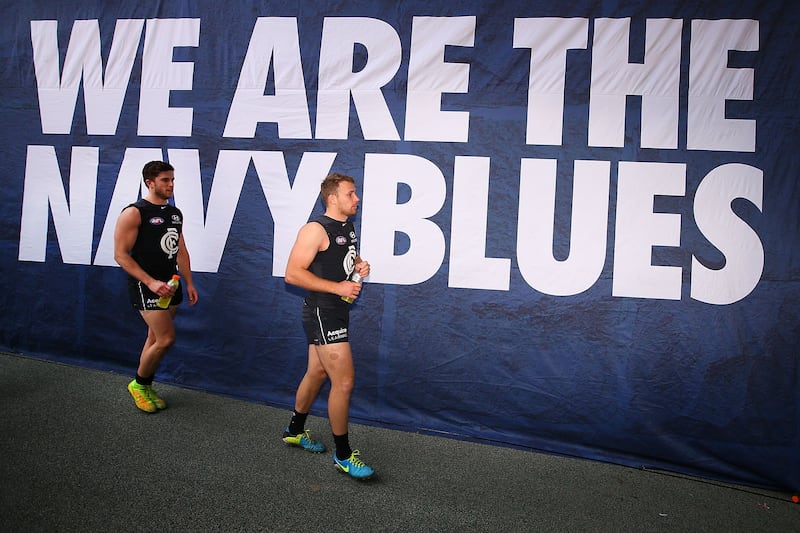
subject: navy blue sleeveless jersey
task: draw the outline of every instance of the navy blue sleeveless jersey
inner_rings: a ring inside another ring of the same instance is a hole
[[[329,238],[330,243],[327,249],[317,253],[309,268],[312,273],[321,278],[336,282],[345,280],[353,272],[357,253],[357,238],[353,224],[349,221],[341,222],[323,215],[313,221],[323,226]],[[305,301],[309,306],[325,308],[350,308],[338,295],[309,291]]]
[[[168,281],[177,271],[177,258],[179,239],[182,232],[183,216],[179,209],[171,205],[156,205],[142,199],[131,205],[139,210],[141,217],[141,222],[137,238],[130,255],[150,276],[162,281]],[[130,278],[131,282],[136,282],[134,278]]]

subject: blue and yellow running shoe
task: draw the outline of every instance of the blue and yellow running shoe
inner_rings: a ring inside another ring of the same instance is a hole
[[[325,451],[325,445],[319,441],[315,441],[311,439],[309,430],[304,430],[303,432],[296,435],[290,435],[288,428],[285,429],[282,441],[289,445],[301,447],[307,451],[314,453],[321,453]]]
[[[338,469],[356,479],[365,479],[370,477],[374,474],[374,470],[359,458],[360,452],[356,450],[351,453],[351,456],[345,460],[340,460],[334,453],[334,459],[335,465]]]

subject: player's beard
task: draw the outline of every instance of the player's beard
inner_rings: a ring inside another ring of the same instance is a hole
[[[169,200],[173,195],[173,191],[161,190],[157,189],[155,190],[154,190],[156,197],[164,201],[165,202]]]

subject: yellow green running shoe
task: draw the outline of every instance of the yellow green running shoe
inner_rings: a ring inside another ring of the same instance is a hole
[[[136,406],[141,410],[150,413],[156,412],[158,409],[151,399],[148,393],[145,386],[138,384],[134,378],[128,385],[128,389],[135,402]]]
[[[165,401],[159,397],[157,395],[155,391],[151,385],[147,386],[144,386],[145,393],[150,400],[153,404],[159,410],[165,409],[167,406]]]
[[[322,442],[311,439],[309,430],[304,430],[303,432],[296,435],[290,435],[288,428],[284,432],[282,441],[289,445],[301,447],[307,451],[314,453],[321,453],[325,451],[325,446]]]

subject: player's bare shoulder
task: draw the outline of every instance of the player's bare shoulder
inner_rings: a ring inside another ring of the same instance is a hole
[[[319,251],[324,251],[330,245],[328,235],[324,227],[318,222],[312,221],[305,224],[300,230],[298,234],[298,241],[309,247],[315,247]]]
[[[140,211],[135,205],[130,205],[122,210],[118,218],[118,224],[133,225],[139,226],[141,222],[141,215]]]

